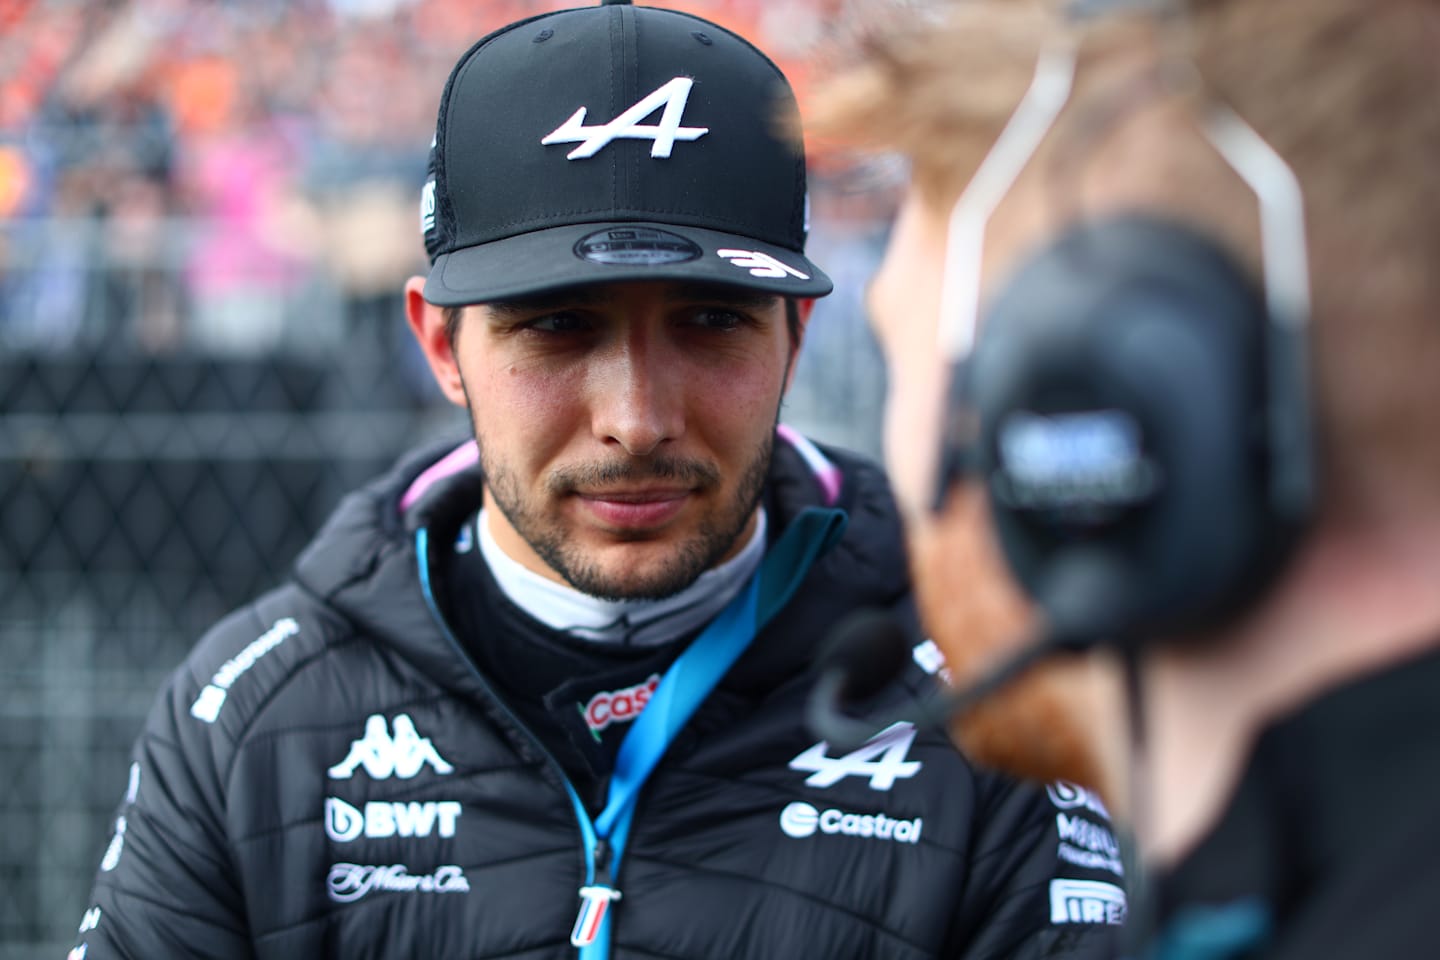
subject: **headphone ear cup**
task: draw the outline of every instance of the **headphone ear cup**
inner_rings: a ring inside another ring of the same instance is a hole
[[[969,373],[970,401],[980,421],[980,458],[999,541],[1018,580],[1044,607],[1055,572],[1084,550],[1117,569],[1126,587],[1121,641],[1184,635],[1232,616],[1274,575],[1296,532],[1271,506],[1267,441],[1266,310],[1245,272],[1216,243],[1189,228],[1155,218],[1128,216],[1075,225],[1021,268],[988,309]]]

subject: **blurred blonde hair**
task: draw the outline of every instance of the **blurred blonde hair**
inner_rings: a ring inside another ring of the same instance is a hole
[[[1342,521],[1399,520],[1417,508],[1440,510],[1440,187],[1440,5],[1433,0],[1197,0],[1189,5],[1194,58],[1209,90],[1237,109],[1295,169],[1305,193],[1315,311],[1313,318],[1317,405],[1326,511]],[[1028,84],[1041,39],[1056,23],[1050,5],[1033,0],[959,0],[917,14],[915,3],[883,4],[833,49],[806,123],[824,141],[900,153],[910,159],[913,181],[927,199],[946,208],[973,173]],[[1132,19],[1106,18],[1085,31],[1075,97],[1034,166],[1094,162],[1055,154],[1074,142],[1074,119],[1114,92],[1117,64],[1142,56],[1149,34]],[[1253,247],[1253,199],[1237,204],[1215,189],[1224,165],[1195,159],[1202,151],[1185,147],[1130,155],[1115,147],[1106,161],[1171,163],[1179,188],[1165,206],[1224,235],[1246,255]]]

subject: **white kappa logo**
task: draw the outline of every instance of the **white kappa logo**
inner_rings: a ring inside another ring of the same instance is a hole
[[[735,249],[721,249],[716,251],[717,255],[728,260],[732,265],[747,270],[752,276],[777,279],[791,276],[803,280],[809,280],[809,275],[789,266],[768,254],[758,251]]]
[[[585,126],[587,108],[582,106],[562,124],[540,141],[542,145],[577,143],[581,144],[566,155],[568,160],[589,158],[616,139],[651,139],[651,158],[669,158],[676,140],[693,141],[710,132],[708,127],[685,127],[680,125],[694,80],[687,77],[675,77],[604,125]],[[648,125],[640,123],[664,104],[664,110],[658,125]]]
[[[414,778],[427,762],[439,776],[451,773],[454,768],[441,757],[429,738],[420,737],[412,720],[406,713],[394,717],[394,736],[389,735],[384,715],[374,714],[367,719],[363,737],[352,742],[349,752],[342,762],[328,769],[328,776],[333,779],[350,779],[358,767],[363,766],[372,779],[381,780],[394,776],[404,779]]]

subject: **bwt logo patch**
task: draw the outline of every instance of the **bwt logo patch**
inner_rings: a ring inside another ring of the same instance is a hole
[[[446,838],[453,837],[456,832],[456,823],[462,812],[462,805],[455,801],[432,801],[416,802],[374,801],[365,803],[363,810],[339,798],[329,797],[325,803],[325,825],[327,834],[336,842],[347,843],[364,836],[368,838],[401,837],[405,838],[428,837],[433,833]]]

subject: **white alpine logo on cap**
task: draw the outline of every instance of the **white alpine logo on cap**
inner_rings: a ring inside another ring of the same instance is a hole
[[[809,276],[769,255],[759,251],[736,249],[719,249],[717,255],[728,260],[732,265],[748,270],[752,276],[770,278],[782,278],[788,275],[803,280],[808,280]]]
[[[709,132],[707,127],[684,127],[680,125],[693,82],[691,77],[675,77],[607,123],[596,126],[584,126],[588,108],[582,106],[562,124],[541,140],[541,144],[576,143],[581,144],[566,155],[569,160],[589,158],[616,139],[648,139],[652,140],[651,157],[662,158],[670,157],[675,140],[693,141]],[[664,111],[658,125],[648,125],[640,123],[664,104]]]

